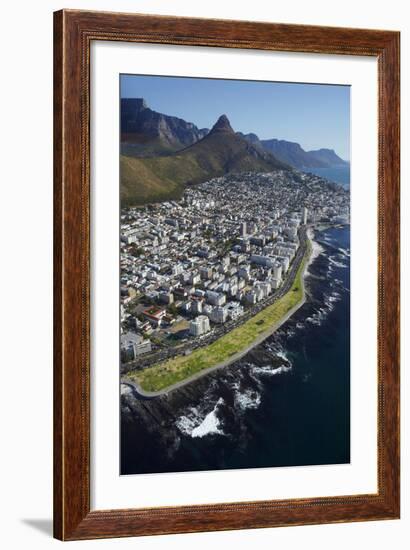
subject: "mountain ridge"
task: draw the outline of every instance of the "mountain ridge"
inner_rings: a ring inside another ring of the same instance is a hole
[[[245,134],[234,131],[226,114],[220,115],[211,129],[199,128],[194,124],[177,117],[163,114],[151,109],[144,98],[121,98],[121,153],[120,157],[121,199],[123,205],[137,205],[180,197],[186,186],[229,173],[235,172],[254,171],[267,172],[277,170],[323,168],[339,165],[348,165],[333,150],[324,148],[313,151],[305,151],[298,143],[275,139],[262,140],[254,133]]]
[[[328,149],[324,148],[316,150],[306,151],[301,147],[299,143],[285,140],[281,140],[274,138],[261,141],[255,133],[241,134],[244,138],[255,146],[260,147],[270,152],[280,160],[290,165],[295,168],[300,170],[312,168],[324,168],[337,166],[348,165],[349,163],[338,156],[333,149]]]
[[[205,136],[210,131],[206,128],[199,129],[196,125],[181,118],[160,113],[151,109],[144,98],[121,98],[121,149],[124,154],[140,157],[164,154],[179,150],[194,143]]]
[[[291,170],[288,165],[280,161],[273,155],[267,151],[255,147],[243,138],[234,132],[226,115],[221,115],[212,128],[203,138],[181,150],[165,155],[142,157],[121,156],[121,201],[123,205],[134,205],[174,198],[179,198],[186,186],[229,173],[251,171],[268,172],[278,170]]]

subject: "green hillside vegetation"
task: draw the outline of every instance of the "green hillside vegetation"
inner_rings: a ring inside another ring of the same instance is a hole
[[[180,163],[176,157],[163,157],[141,158],[127,157],[121,154],[120,161],[121,187],[121,206],[128,206],[139,205],[166,200],[180,198],[183,192],[184,184],[187,180],[187,175],[189,167]]]
[[[143,138],[145,136],[133,136],[130,138],[127,136],[122,136],[120,151],[121,155],[130,157],[143,158],[147,157],[169,155],[184,147],[178,145],[171,146],[170,144],[165,143],[159,138],[148,140]]]
[[[255,171],[266,172],[278,169],[288,168],[288,166],[279,161],[272,155],[256,148],[244,139],[233,132],[226,117],[221,117],[208,135],[199,141],[183,150],[166,156],[154,156],[147,158],[138,158],[122,155],[120,160],[121,180],[121,206],[129,206],[142,204],[180,197],[186,185],[197,183],[232,172]]]
[[[197,349],[187,356],[179,356],[140,371],[129,373],[129,377],[137,382],[143,390],[153,392],[163,390],[204,370],[227,361],[233,356],[250,347],[254,341],[265,333],[268,337],[273,326],[280,322],[294,307],[301,303],[303,296],[303,275],[306,262],[309,257],[311,249],[310,242],[304,258],[300,265],[290,290],[281,298],[241,325],[207,346]]]

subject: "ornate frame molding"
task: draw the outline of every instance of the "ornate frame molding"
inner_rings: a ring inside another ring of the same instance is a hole
[[[399,50],[400,36],[398,32],[219,20],[212,20],[69,10],[54,13],[54,360],[54,536],[66,540],[311,524],[398,518],[400,506],[399,407],[399,307],[400,227],[399,188],[400,167],[399,148]],[[378,494],[324,498],[284,500],[140,509],[90,511],[90,406],[90,319],[89,284],[90,250],[89,105],[90,45],[93,40],[101,40],[241,48],[331,54],[372,56],[378,59],[379,114],[378,239]]]

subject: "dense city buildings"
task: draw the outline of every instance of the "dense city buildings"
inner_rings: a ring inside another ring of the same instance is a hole
[[[255,309],[272,300],[284,285],[300,246],[301,231],[308,225],[349,223],[349,192],[313,174],[284,170],[269,173],[245,173],[228,175],[186,188],[182,199],[153,204],[144,207],[124,208],[121,213],[121,344],[122,363],[170,349],[184,353],[235,326]]]

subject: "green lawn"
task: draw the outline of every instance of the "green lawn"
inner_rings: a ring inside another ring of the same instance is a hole
[[[249,347],[256,338],[264,333],[267,333],[270,327],[278,322],[295,306],[303,299],[302,280],[302,275],[306,261],[310,253],[310,243],[308,243],[308,250],[299,268],[292,286],[287,294],[273,304],[267,307],[246,322],[207,346],[196,350],[187,356],[178,356],[140,371],[131,372],[127,375],[132,379],[136,380],[144,391],[157,391],[162,390],[203,370],[225,361],[235,354]]]

